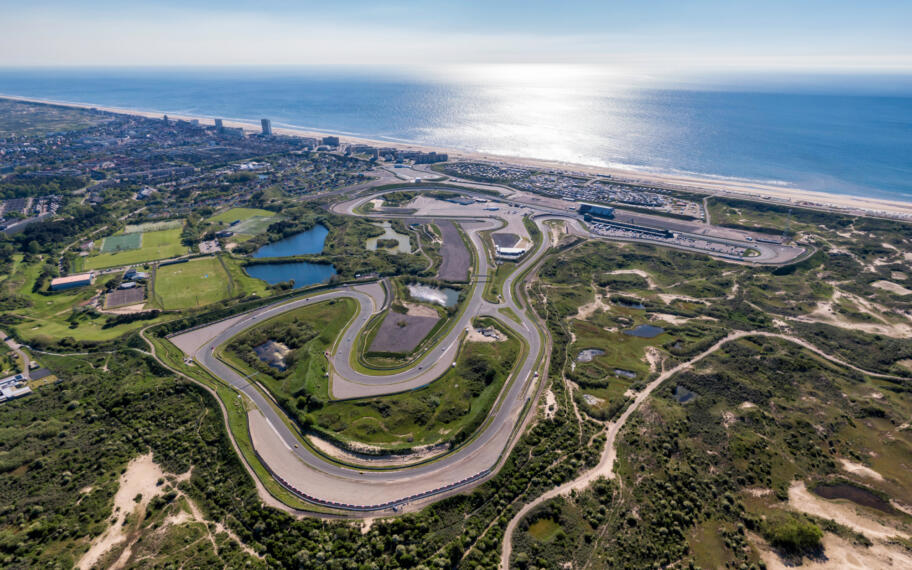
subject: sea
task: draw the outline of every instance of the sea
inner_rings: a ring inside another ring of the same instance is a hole
[[[751,181],[803,189],[912,202],[912,77],[905,75],[847,74],[835,75],[751,73],[669,77],[624,72],[592,66],[485,65],[415,68],[304,67],[0,69],[0,94],[156,112],[256,122],[269,117],[275,125],[396,142],[409,142],[470,151],[643,171]]]

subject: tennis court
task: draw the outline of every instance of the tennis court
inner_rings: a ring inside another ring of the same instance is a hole
[[[109,253],[139,249],[142,242],[142,233],[133,233],[131,234],[121,234],[105,237],[100,248],[101,253]]]
[[[145,296],[145,288],[140,286],[128,289],[117,289],[112,291],[105,296],[105,309],[110,308],[136,304],[144,302]]]

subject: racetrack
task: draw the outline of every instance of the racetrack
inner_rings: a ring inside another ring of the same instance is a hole
[[[384,306],[383,289],[377,284],[341,288],[265,307],[172,337],[171,341],[199,364],[244,395],[252,405],[249,415],[250,435],[258,456],[262,462],[282,484],[310,502],[356,512],[397,509],[406,504],[419,504],[448,493],[456,492],[485,479],[494,471],[511,444],[537,384],[537,370],[544,346],[538,325],[523,312],[507,290],[504,304],[495,306],[484,301],[481,294],[491,267],[479,232],[500,227],[499,220],[483,220],[464,226],[475,253],[476,264],[472,279],[474,287],[447,333],[414,365],[390,374],[372,375],[354,369],[351,358],[360,332],[371,317]],[[342,297],[353,298],[360,305],[357,314],[338,340],[330,357],[331,391],[335,398],[362,397],[393,393],[426,385],[443,375],[454,362],[463,332],[476,316],[490,316],[505,321],[497,309],[506,305],[522,318],[520,323],[506,321],[526,343],[521,362],[517,363],[487,421],[472,439],[434,461],[393,470],[373,470],[344,466],[329,460],[305,444],[296,428],[264,391],[218,358],[218,348],[235,335],[272,317],[309,304]],[[540,259],[549,245],[546,241],[523,261],[520,268],[529,267]]]
[[[370,374],[353,364],[359,336],[372,316],[386,306],[385,291],[378,283],[335,289],[264,307],[172,337],[171,341],[196,362],[243,395],[248,403],[250,436],[258,458],[281,484],[305,500],[355,514],[381,512],[415,507],[481,483],[494,473],[513,445],[536,393],[539,373],[548,354],[547,332],[515,296],[517,280],[523,280],[550,247],[551,234],[543,224],[550,219],[579,220],[576,214],[539,208],[533,219],[539,227],[543,243],[520,260],[518,268],[504,281],[501,304],[487,303],[482,296],[492,263],[479,232],[503,228],[505,222],[493,211],[485,218],[474,210],[460,217],[457,209],[438,218],[424,214],[420,217],[459,223],[469,239],[475,260],[466,300],[439,340],[411,365],[395,371]],[[345,296],[358,302],[358,312],[337,340],[330,353],[330,391],[334,398],[356,398],[394,393],[425,386],[443,375],[454,363],[463,333],[477,316],[491,316],[505,322],[527,345],[486,421],[470,440],[434,459],[397,468],[369,468],[343,465],[330,459],[306,444],[298,429],[264,390],[218,358],[218,351],[230,338],[272,317],[308,304]],[[379,193],[334,205],[335,212],[350,215],[361,204],[383,193]],[[583,225],[569,224],[576,235],[594,237]],[[519,321],[507,317],[498,309],[509,308]]]

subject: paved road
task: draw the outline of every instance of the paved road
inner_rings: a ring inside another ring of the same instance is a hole
[[[270,306],[174,337],[172,341],[204,367],[242,393],[253,406],[249,414],[251,438],[261,460],[284,483],[319,503],[337,503],[344,507],[391,508],[428,501],[445,493],[456,492],[482,480],[490,474],[512,442],[516,425],[521,421],[525,407],[537,384],[535,368],[544,347],[535,322],[526,316],[511,296],[511,287],[522,271],[539,260],[549,245],[549,232],[543,230],[544,242],[536,251],[529,254],[506,283],[503,304],[494,306],[483,300],[484,283],[490,271],[490,263],[479,234],[481,230],[497,228],[500,222],[485,220],[464,226],[477,255],[476,285],[454,327],[422,362],[430,362],[387,376],[369,376],[351,369],[350,356],[357,334],[382,304],[376,292],[363,287],[334,290],[286,303]],[[475,316],[490,315],[505,320],[497,308],[510,307],[522,321],[508,323],[529,345],[522,361],[516,367],[487,423],[474,439],[434,462],[388,471],[364,471],[331,463],[304,445],[277,406],[248,379],[215,357],[216,348],[240,332],[282,312],[329,299],[350,297],[359,303],[359,311],[333,353],[332,391],[337,398],[388,393],[427,384],[442,375],[454,361],[460,334]]]
[[[509,450],[527,403],[535,393],[536,381],[535,367],[545,350],[537,323],[522,310],[513,297],[514,284],[528,268],[537,263],[550,245],[551,233],[543,224],[550,219],[577,219],[574,213],[536,205],[536,222],[544,239],[540,247],[526,256],[504,285],[503,303],[495,306],[483,300],[482,295],[491,267],[491,262],[481,240],[480,231],[500,227],[495,213],[481,220],[475,211],[471,217],[446,216],[439,219],[449,219],[462,224],[476,253],[476,270],[473,276],[474,288],[456,322],[439,343],[412,367],[387,375],[366,375],[352,368],[351,359],[358,335],[371,317],[384,305],[385,300],[377,286],[336,289],[291,302],[262,308],[173,338],[174,342],[203,366],[245,395],[250,404],[249,423],[252,442],[261,460],[283,484],[316,503],[329,504],[358,512],[420,504],[480,482],[496,470],[503,453]],[[343,297],[353,298],[359,305],[358,313],[337,343],[331,358],[331,391],[336,398],[372,396],[423,386],[440,377],[454,362],[461,334],[475,316],[490,315],[506,321],[528,344],[528,352],[517,366],[487,421],[473,440],[432,462],[383,471],[349,468],[329,461],[303,443],[285,415],[265,393],[214,356],[215,350],[233,336],[266,319],[286,311],[329,299]],[[334,212],[351,215],[358,205],[382,193],[333,205]],[[497,310],[508,306],[518,317],[518,321],[508,319]],[[592,238],[586,227],[571,224],[574,233]]]
[[[760,241],[770,236],[715,226],[698,221],[687,221],[656,215],[615,208],[615,221],[672,231],[694,240],[706,240],[733,247],[745,247],[757,250],[758,256],[742,257],[690,246],[669,241],[600,235],[586,228],[584,234],[586,238],[616,241],[638,242],[700,253],[742,263],[768,265],[782,265],[793,262],[807,253],[807,248]],[[521,192],[514,191],[514,194],[501,200],[531,209],[537,216],[548,215],[575,219],[582,223],[584,218],[575,210],[576,204],[555,199],[538,201],[536,196],[527,197]],[[361,197],[332,206],[333,212],[353,215],[354,209],[365,202],[383,194],[379,193],[368,197]],[[472,182],[462,193],[480,198],[491,199],[490,195],[470,189],[479,185]],[[416,185],[413,191],[429,191],[433,188]],[[398,217],[391,213],[379,214],[370,215],[381,217]],[[566,204],[562,207],[550,206],[550,202]],[[478,212],[467,212],[466,216],[479,216]],[[452,210],[454,217],[460,208],[454,206]],[[491,216],[499,216],[494,211]]]
[[[12,351],[22,360],[23,368],[22,374],[25,379],[30,379],[31,362],[27,353],[21,349],[21,347],[16,340],[7,335],[5,331],[0,330],[0,336]]]
[[[456,322],[439,343],[412,367],[385,375],[368,375],[352,368],[351,359],[359,335],[368,321],[386,303],[378,287],[341,288],[279,305],[265,307],[171,339],[197,362],[244,394],[252,405],[249,415],[251,439],[261,460],[283,484],[315,502],[351,509],[384,509],[425,502],[483,480],[496,469],[503,452],[508,451],[527,402],[535,393],[535,367],[544,351],[537,323],[522,310],[513,297],[513,286],[527,268],[536,264],[550,245],[551,233],[544,225],[547,220],[577,218],[574,213],[536,205],[536,219],[544,239],[541,246],[526,256],[504,285],[502,305],[492,305],[482,299],[484,284],[491,270],[491,262],[481,240],[480,231],[500,227],[496,212],[486,219],[473,212],[471,217],[446,216],[438,219],[449,219],[462,224],[476,253],[474,288]],[[294,427],[265,392],[214,356],[216,349],[235,335],[277,314],[324,300],[344,297],[353,298],[359,305],[358,313],[337,343],[331,358],[331,391],[336,398],[361,397],[392,393],[425,385],[442,376],[455,360],[461,334],[476,316],[489,315],[506,321],[528,344],[529,349],[476,438],[432,462],[384,471],[360,470],[333,463],[302,443]],[[358,205],[383,193],[378,193],[334,205],[334,212],[351,215]],[[497,310],[508,306],[518,317],[518,322],[506,317]],[[586,227],[571,224],[574,233],[592,238]]]

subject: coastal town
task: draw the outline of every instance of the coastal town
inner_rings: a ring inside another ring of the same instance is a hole
[[[257,541],[268,533],[250,511],[305,525],[329,515],[333,531],[375,537],[378,530],[444,514],[460,525],[503,529],[489,548],[449,541],[458,558],[465,551],[483,567],[522,567],[527,552],[539,552],[545,561],[584,559],[535,536],[542,519],[583,545],[586,533],[611,529],[632,568],[653,556],[633,521],[614,514],[665,508],[618,492],[615,476],[632,486],[653,484],[627,472],[627,465],[682,460],[705,487],[733,489],[723,506],[705,502],[702,511],[730,526],[778,514],[798,484],[834,476],[835,466],[802,463],[830,437],[814,429],[783,433],[775,419],[766,426],[782,452],[783,476],[761,446],[735,449],[763,467],[757,474],[718,439],[754,437],[759,404],[804,418],[766,387],[787,377],[837,417],[879,421],[869,429],[904,438],[890,390],[912,374],[910,241],[902,212],[851,217],[812,205],[623,178],[616,174],[498,159],[289,132],[264,119],[257,125],[0,100],[0,191],[3,225],[0,235],[0,411],[39,436],[0,445],[11,487],[23,488],[46,472],[58,504],[92,494],[95,464],[57,444],[79,438],[49,415],[54,410],[89,433],[79,446],[109,449],[116,433],[131,464],[151,447],[156,461],[193,453],[171,476],[155,475],[148,488],[163,489],[146,504],[131,490],[121,511],[136,518],[112,521],[107,501],[85,502],[98,519],[93,529],[66,539],[80,552],[80,567],[118,555],[142,563],[131,549],[96,538],[123,526],[144,539],[135,548],[159,549],[158,537],[187,532],[208,515],[220,541],[236,544],[217,551],[258,563],[281,549]],[[658,444],[636,446],[655,426],[643,423],[643,414],[666,426],[682,416],[702,431],[673,442],[700,448],[677,457]],[[130,489],[131,469],[118,459],[107,468],[109,489]],[[732,480],[700,465],[711,448],[723,458]],[[739,542],[725,551],[740,564],[760,558]],[[838,443],[855,459],[863,445],[851,433]],[[415,560],[433,558],[437,549],[414,542]],[[191,522],[191,499],[212,509]],[[6,452],[15,447],[42,447],[44,456]],[[234,468],[213,470],[213,449]],[[754,486],[777,487],[752,504]],[[821,382],[839,382],[838,389],[820,391]],[[76,470],[84,479],[60,486]],[[649,536],[669,536],[650,523]],[[685,554],[686,538],[670,543]]]

